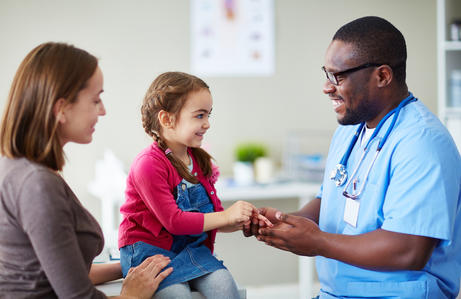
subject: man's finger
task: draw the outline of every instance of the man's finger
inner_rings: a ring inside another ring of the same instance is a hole
[[[293,226],[297,226],[299,224],[299,220],[305,218],[298,216],[296,216],[289,214],[278,212],[277,212],[275,216],[277,219],[285,223],[289,224]]]
[[[260,228],[258,232],[260,235],[267,236],[274,236],[275,234],[276,229],[266,228]]]
[[[258,222],[255,223],[251,223],[250,226],[251,230],[251,234],[257,236],[259,233],[258,234],[259,226]]]
[[[290,251],[286,245],[286,243],[284,240],[270,236],[266,236],[260,235],[257,239],[263,242],[267,245],[283,250],[288,251]]]
[[[273,227],[259,228],[259,234],[265,236],[270,236],[279,239],[284,240],[288,237],[287,235],[289,232],[289,230],[287,230],[287,227],[281,228],[278,227],[280,226],[277,226]]]
[[[242,231],[244,236],[247,237],[248,237],[252,236],[251,229],[251,223],[247,224],[249,225],[244,224]]]

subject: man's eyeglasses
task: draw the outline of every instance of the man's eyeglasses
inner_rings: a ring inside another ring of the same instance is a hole
[[[333,85],[339,85],[339,81],[337,77],[345,74],[355,72],[360,70],[363,69],[371,67],[377,67],[382,65],[384,64],[372,63],[366,63],[359,66],[341,71],[337,72],[330,72],[326,70],[325,66],[322,67],[323,72],[324,71],[327,78]]]

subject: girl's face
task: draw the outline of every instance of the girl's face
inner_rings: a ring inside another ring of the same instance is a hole
[[[209,90],[205,88],[189,94],[185,103],[181,110],[177,119],[172,128],[168,130],[168,136],[165,136],[170,147],[175,148],[179,146],[192,147],[197,148],[201,146],[204,135],[209,128],[210,127],[209,120],[212,108],[212,98]]]
[[[62,106],[62,113],[59,117],[60,122],[59,123],[58,132],[61,143],[63,145],[69,142],[84,144],[92,142],[92,135],[95,130],[95,126],[99,116],[105,115],[105,109],[100,96],[103,91],[103,76],[99,66],[88,81],[85,88],[81,90],[78,94],[76,102]]]

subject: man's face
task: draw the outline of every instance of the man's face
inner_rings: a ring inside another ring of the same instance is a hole
[[[351,125],[366,121],[370,128],[375,126],[374,121],[379,113],[379,109],[375,104],[378,99],[373,99],[371,90],[370,79],[372,73],[377,67],[366,67],[361,69],[336,76],[339,85],[335,85],[327,79],[323,87],[323,92],[329,96],[332,101],[334,109],[337,115],[338,122],[343,125]],[[373,61],[361,61],[358,57],[356,49],[352,44],[334,40],[327,49],[325,60],[325,70],[331,73],[336,73],[351,69]]]

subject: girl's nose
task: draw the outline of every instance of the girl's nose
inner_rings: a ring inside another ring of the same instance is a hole
[[[203,126],[204,128],[208,129],[210,126],[209,120],[210,119],[206,118],[204,123]]]

